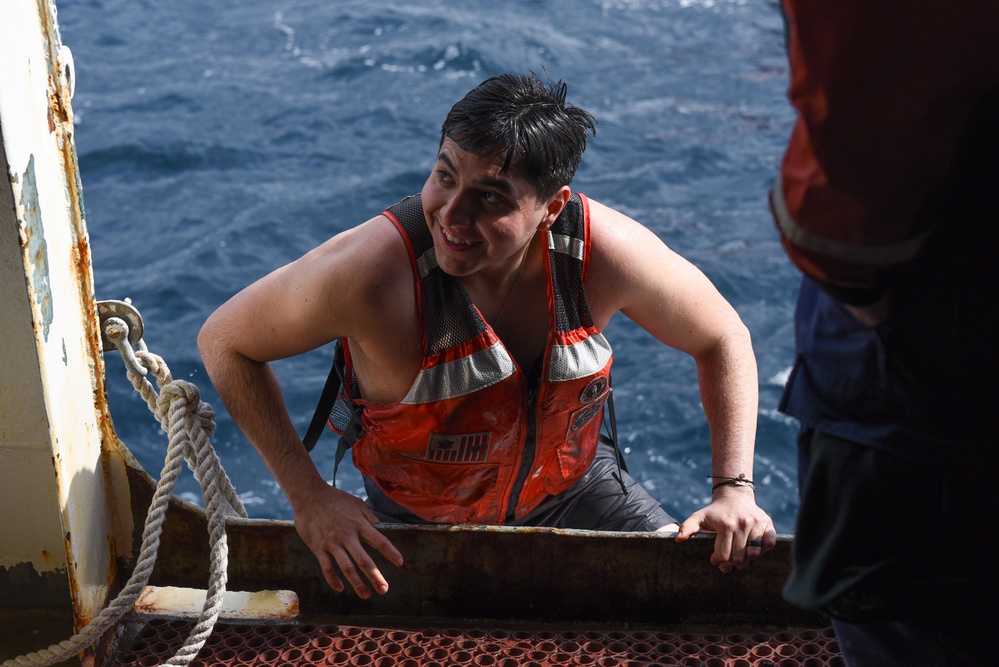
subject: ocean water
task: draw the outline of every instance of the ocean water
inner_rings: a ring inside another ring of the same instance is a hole
[[[785,97],[787,82],[782,23],[774,0],[548,0],[461,1],[177,0],[60,0],[57,10],[64,43],[73,50],[76,66],[76,135],[98,299],[131,299],[145,319],[145,341],[179,377],[195,382],[218,413],[215,447],[253,517],[291,518],[289,506],[255,452],[229,418],[204,372],[196,346],[197,330],[212,311],[244,286],[421,187],[434,159],[441,121],[451,105],[484,78],[498,73],[534,71],[568,83],[569,100],[595,114],[599,125],[573,187],[640,220],[706,273],[736,308],[752,332],[760,373],[760,406],[755,475],[760,485],[757,497],[782,533],[792,531],[796,507],[794,424],[775,411],[793,352],[792,311],[798,277],[781,250],[765,201],[794,117]],[[631,471],[676,517],[685,517],[709,500],[709,440],[691,359],[658,343],[620,314],[606,331],[615,350],[615,387],[620,431]],[[146,468],[158,476],[168,441],[126,379],[120,359],[109,356],[107,383],[116,432]],[[304,433],[328,369],[328,349],[276,363],[292,418]],[[332,472],[334,438],[321,439],[313,458],[328,478]],[[337,477],[339,487],[361,493],[360,477],[348,462]],[[188,472],[179,493],[195,501],[198,487]]]

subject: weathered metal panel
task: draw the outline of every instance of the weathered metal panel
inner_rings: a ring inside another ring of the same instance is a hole
[[[3,260],[0,303],[12,309],[4,312],[4,339],[14,340],[17,363],[0,365],[3,417],[0,433],[0,465],[0,488],[17,488],[18,497],[6,503],[23,511],[2,513],[4,541],[0,544],[0,568],[26,563],[39,572],[66,570],[78,623],[84,623],[103,606],[117,572],[117,559],[128,550],[131,524],[124,473],[107,410],[88,245],[73,136],[72,114],[54,5],[49,1],[13,0],[4,3],[0,32],[0,117],[5,169],[1,188]]]
[[[21,185],[27,172],[33,180],[32,155],[22,157],[27,148],[19,146],[22,119],[16,118],[18,93],[29,85],[25,72],[31,66],[25,48],[15,48],[24,37],[13,34],[22,21],[23,3],[9,3],[0,26],[0,91],[0,137],[4,151],[0,152],[0,167],[4,176],[0,184],[0,313],[0,340],[0,439],[0,506],[19,510],[0,512],[0,570],[4,575],[8,594],[0,600],[33,600],[35,590],[39,598],[51,602],[51,593],[42,591],[40,573],[61,572],[65,597],[68,593],[63,535],[46,411],[42,399],[43,392],[34,327],[34,320],[22,248]],[[16,154],[23,167],[19,171],[8,164],[7,153]],[[35,577],[17,577],[14,572],[34,572]],[[26,100],[24,112],[30,111],[30,105]]]

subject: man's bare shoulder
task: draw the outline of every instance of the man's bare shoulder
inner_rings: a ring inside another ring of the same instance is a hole
[[[590,225],[589,230],[591,251],[585,287],[590,308],[597,326],[602,328],[616,312],[626,307],[636,281],[641,279],[657,262],[668,261],[671,254],[659,238],[643,225],[626,214],[589,198]]]
[[[393,281],[412,281],[412,271],[406,246],[398,230],[386,216],[379,215],[353,228],[337,234],[309,254],[314,256],[310,262],[319,265],[336,280],[350,282],[350,291],[359,290],[362,295],[372,296],[371,290],[376,291]]]
[[[363,395],[369,400],[384,402],[398,400],[407,391],[420,367],[421,351],[414,272],[407,247],[399,231],[386,216],[378,216],[357,227],[338,235],[316,250],[328,272],[328,289],[339,291],[338,295],[329,297],[335,305],[339,336],[347,336],[350,340],[352,358]]]
[[[588,199],[590,218],[590,232],[592,251],[602,258],[615,260],[621,256],[633,254],[636,250],[636,246],[651,242],[653,246],[661,246],[663,242],[644,225],[618,210],[592,199]]]
[[[345,336],[365,340],[389,318],[400,318],[407,299],[413,313],[413,281],[405,245],[392,223],[382,215],[338,234],[301,257],[256,281],[220,307],[208,321],[211,336],[218,338],[224,334],[250,358],[265,361],[292,356]]]
[[[373,322],[383,322],[406,303],[413,304],[413,271],[406,246],[398,230],[386,216],[379,215],[353,228],[336,235],[299,260],[301,264],[296,270],[316,281],[320,297],[330,309],[343,313],[349,312],[350,331],[345,333],[352,336],[359,335]]]

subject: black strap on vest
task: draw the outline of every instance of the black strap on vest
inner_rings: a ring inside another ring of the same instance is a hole
[[[612,472],[612,477],[616,480],[621,487],[623,494],[627,495],[627,489],[623,479],[623,472],[628,472],[627,465],[620,447],[617,430],[616,417],[614,406],[613,393],[613,389],[611,385],[607,403],[610,437],[601,434],[600,438],[613,446],[618,470],[616,474]]]
[[[311,452],[327,425],[333,407],[343,381],[344,365],[344,358],[342,348],[338,340],[334,348],[334,356],[332,365],[307,432],[303,438],[303,442],[307,450]]]
[[[303,441],[307,451],[311,451],[324,431],[340,391],[345,382],[345,363],[343,349],[340,341],[335,341],[334,356],[331,368],[309,427]],[[363,433],[363,424],[359,414],[359,409],[350,404],[350,421],[339,438],[334,461],[333,482],[335,487],[337,470],[345,454],[359,439]]]
[[[351,420],[344,432],[340,435],[335,455],[332,482],[334,487],[336,484],[336,474],[339,466],[343,458],[348,450],[353,447],[363,434],[363,423],[360,418],[359,413],[351,410]]]

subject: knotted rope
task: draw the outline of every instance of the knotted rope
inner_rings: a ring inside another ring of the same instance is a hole
[[[206,599],[197,623],[177,653],[164,664],[176,667],[187,666],[198,653],[211,633],[221,610],[227,579],[228,546],[225,530],[226,516],[247,517],[246,512],[210,443],[215,427],[213,409],[200,399],[200,392],[194,384],[180,380],[173,380],[166,364],[159,356],[142,350],[135,355],[155,377],[160,390],[158,394],[147,378],[129,371],[127,376],[169,436],[167,455],[144,525],[140,554],[133,574],[118,596],[83,629],[71,638],[42,650],[5,661],[0,667],[46,667],[73,657],[94,643],[132,608],[152,574],[170,499],[185,460],[202,488],[208,522],[210,553],[210,579]]]

